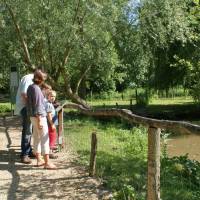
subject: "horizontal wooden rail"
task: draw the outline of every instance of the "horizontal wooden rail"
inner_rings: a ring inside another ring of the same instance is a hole
[[[64,102],[60,108],[70,108],[79,110],[82,113],[91,116],[111,116],[120,117],[132,123],[142,124],[143,125],[149,127],[153,127],[158,128],[171,130],[182,134],[188,133],[191,134],[200,134],[200,126],[187,122],[181,121],[161,120],[145,117],[140,116],[133,113],[129,110],[125,109],[94,109],[96,110],[91,109],[87,109],[82,106],[78,104],[70,103],[66,102],[65,104]]]

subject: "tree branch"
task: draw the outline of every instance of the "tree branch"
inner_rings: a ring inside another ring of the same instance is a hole
[[[46,29],[47,43],[48,47],[48,51],[50,62],[51,70],[53,67],[53,59],[52,50],[51,43],[51,39],[49,35],[49,31],[47,30]]]
[[[71,50],[71,47],[68,47],[69,42],[67,42],[66,47],[64,52],[63,61],[63,68],[65,66],[68,60],[69,54]],[[80,0],[78,0],[77,6],[76,7],[75,12],[72,23],[72,27],[74,25],[77,18],[78,12],[79,12],[80,4]],[[72,32],[72,28],[71,28],[67,38],[70,38],[70,36]]]
[[[91,67],[92,66],[88,66],[84,71],[85,72],[81,73],[81,75],[77,82],[76,86],[75,87],[75,91],[74,89],[75,94],[78,94],[79,87],[83,79],[86,75],[90,69]]]
[[[10,14],[16,30],[18,36],[21,43],[22,47],[24,51],[25,60],[28,65],[29,65],[31,69],[34,69],[35,67],[32,63],[30,57],[29,51],[26,43],[22,34],[19,24],[17,22],[16,18],[12,9],[9,5],[5,2],[7,8]]]
[[[81,105],[85,108],[89,109],[90,107],[91,106],[87,105],[87,103],[76,94],[74,93],[73,92],[71,88],[71,86],[69,80],[70,80],[67,72],[65,68],[62,68],[61,74],[62,74],[64,80],[65,86],[65,90],[68,96],[72,101]]]

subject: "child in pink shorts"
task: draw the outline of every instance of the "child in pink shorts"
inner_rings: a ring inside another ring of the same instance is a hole
[[[56,148],[57,135],[56,131],[56,127],[58,123],[57,117],[55,109],[53,105],[53,103],[55,100],[56,96],[56,92],[53,90],[52,90],[48,92],[47,97],[46,109],[47,115],[48,126],[49,136],[50,155],[50,158],[56,158],[58,157],[53,154],[53,150],[57,149]]]

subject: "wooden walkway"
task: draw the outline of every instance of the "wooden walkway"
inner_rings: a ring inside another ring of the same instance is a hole
[[[83,167],[79,166],[73,162],[74,159],[71,153],[65,149],[62,152],[58,153],[59,159],[53,160],[57,165],[59,170],[46,170],[41,167],[39,168],[34,166],[37,160],[33,159],[32,165],[25,165],[20,162],[20,141],[21,135],[20,120],[16,117],[6,117],[4,118],[0,118],[0,200],[54,200],[58,199],[81,200],[86,200],[109,199],[110,193],[102,188],[100,182],[89,177],[87,172]]]

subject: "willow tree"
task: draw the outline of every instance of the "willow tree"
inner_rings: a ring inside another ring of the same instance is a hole
[[[99,73],[99,76],[110,77],[119,61],[112,39],[115,34],[117,34],[114,23],[121,13],[125,1],[113,1],[75,0],[64,0],[60,1],[48,0],[41,0],[29,1],[17,0],[13,1],[5,1],[2,5],[5,17],[9,29],[12,21],[12,33],[19,41],[10,39],[10,43],[15,44],[15,50],[20,55],[19,59],[23,60],[25,68],[32,68],[36,66],[43,66],[50,76],[50,80],[52,85],[62,88],[67,96],[77,103],[79,103],[86,107],[88,107],[84,100],[79,97],[79,90],[81,83],[85,78],[94,76],[91,72],[95,73]]]
[[[167,91],[171,87],[173,87],[179,84],[182,85],[184,77],[186,73],[185,68],[180,68],[174,67],[176,62],[175,56],[180,53],[182,49],[186,45],[190,38],[190,29],[188,17],[188,1],[182,0],[175,1],[171,0],[162,1],[160,0],[142,0],[139,12],[139,36],[143,55],[146,60],[147,77],[147,81],[146,83],[149,87]]]

